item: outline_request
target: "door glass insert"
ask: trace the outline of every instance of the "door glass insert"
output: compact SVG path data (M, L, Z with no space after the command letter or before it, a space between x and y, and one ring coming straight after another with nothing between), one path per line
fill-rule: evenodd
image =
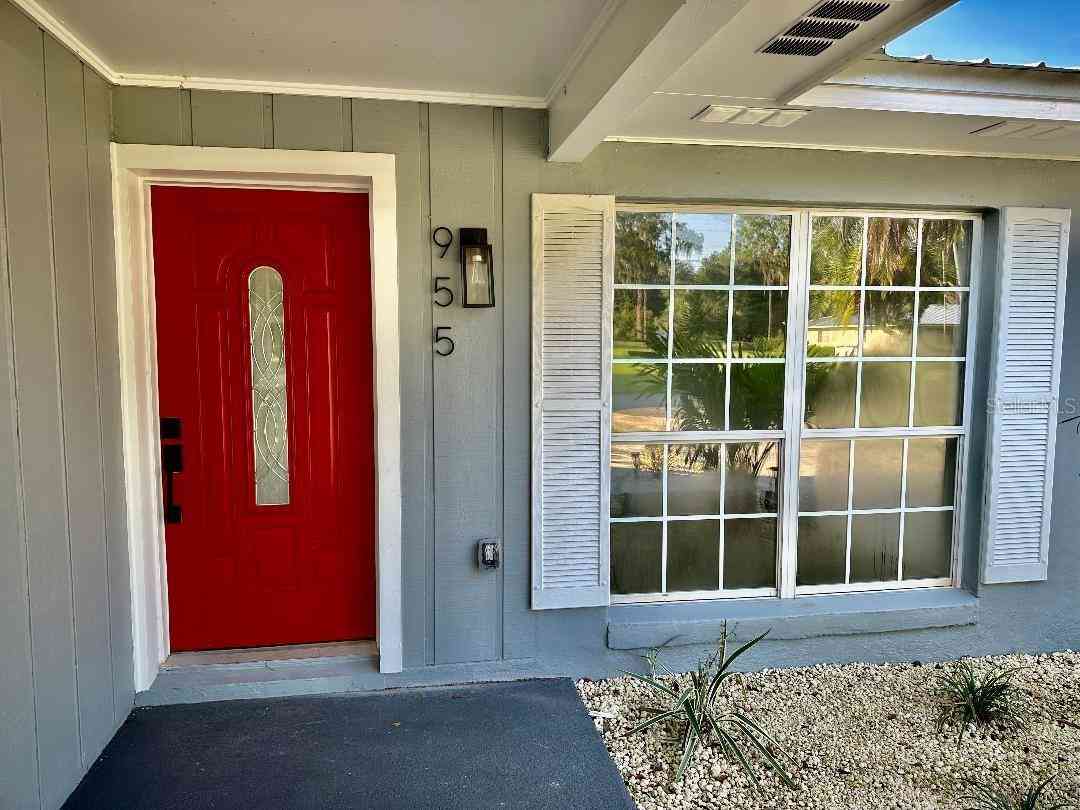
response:
M253 269L248 278L248 296L250 329L255 501L257 505L284 505L289 503L288 426L287 417L287 391L284 334L283 283L280 273L267 265Z

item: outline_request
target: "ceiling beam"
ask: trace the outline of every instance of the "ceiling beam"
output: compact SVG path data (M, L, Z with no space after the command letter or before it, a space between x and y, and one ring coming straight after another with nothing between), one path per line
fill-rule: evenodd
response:
M549 161L579 163L608 136L612 134L655 90L743 8L750 0L622 0L592 44L551 100L549 116Z

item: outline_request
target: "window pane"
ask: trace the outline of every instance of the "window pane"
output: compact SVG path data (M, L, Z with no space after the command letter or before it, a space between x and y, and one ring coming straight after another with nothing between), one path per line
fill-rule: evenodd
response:
M842 584L845 580L847 541L847 516L836 516L800 517L798 523L797 573L796 585L808 585Z
M733 292L732 331L732 357L784 357L787 319L787 292L775 290L753 291L737 290Z
M807 440L802 442L800 454L799 493L799 510L808 512L848 510L849 454L850 443L846 440Z
M919 312L917 350L918 356L963 357L966 351L967 297L965 293L933 293L921 292L919 296Z
M890 514L864 515L852 515L851 582L896 581L898 575L899 553L899 527L900 517L898 513Z
M916 364L915 396L915 426L953 426L960 425L962 421L962 391L964 372L964 362L920 362Z
M813 291L809 292L809 315L807 327L808 356L813 357L851 357L857 352L860 317L860 294L856 291Z
M668 515L717 515L721 513L721 473L720 468L722 449L721 444L697 444L693 445L673 445L669 453L668 496Z
M812 221L812 245L810 279L811 284L842 286L859 285L861 275L862 257L863 219L859 217L814 217Z
M918 220L906 218L872 218L868 220L867 245L867 286L914 286L917 246Z
M672 214L665 213L618 212L616 222L616 253L614 279L615 284L669 284L671 275L671 240Z
M719 589L720 520L705 520L701 521L669 521L668 526L668 551L667 588L669 592L682 591L715 590Z
M730 251L732 214L686 214L680 213L675 215L676 241L675 281L679 284L728 284L730 277Z
M672 429L679 431L724 430L726 373L724 364L706 363L672 364Z
M661 584L662 525L658 522L610 523L611 549L611 592L617 594L650 593L660 592Z
M611 449L611 485L610 508L611 516L616 518L625 517L658 516L662 515L662 486L664 447L659 445L613 443Z
M764 285L786 285L789 273L790 257L791 217L786 215L736 215L735 220L735 261L734 280L735 284Z
M785 367L783 363L733 363L731 367L730 430L754 430L781 429L783 425L783 405L785 386Z
M863 355L872 357L893 356L911 356L912 348L913 315L915 299L914 292L867 292L866 297Z
M613 326L613 353L615 358L666 357L668 350L668 292L664 290L615 290L614 295Z
M806 365L805 423L808 427L820 429L850 427L854 425L858 365L854 363L826 363L813 362Z
M614 363L612 369L612 432L663 431L666 427L666 385L667 363L634 364Z
M290 499L289 462L283 288L282 276L272 267L260 266L251 271L248 278L248 299L251 357L255 504L260 505L286 505Z
M936 512L909 512L905 514L903 565L903 579L946 578L951 572L952 531L954 516L953 510Z
M905 362L875 362L861 364L862 380L860 411L860 427L892 427L908 425L909 393L911 365Z
M725 590L747 588L775 587L776 571L777 520L773 518L763 518L747 519L726 519L724 529L724 569L723 582Z
M673 356L680 358L719 359L726 356L726 342L728 322L728 292L708 290L702 291L690 291L676 290L675 298Z
M780 467L777 442L756 442L752 443L733 443L727 445L727 463L724 506L726 514L743 514L774 513L778 511L778 494Z
M895 508L900 507L903 452L903 439L869 439L855 441L854 452L853 506L856 509Z
M972 237L972 225L971 221L951 220L925 220L923 226L922 265L920 275L920 286L968 286L969 278Z
M950 506L954 504L958 439L941 437L937 438L913 438L909 440L907 471L906 505L915 507L934 506Z

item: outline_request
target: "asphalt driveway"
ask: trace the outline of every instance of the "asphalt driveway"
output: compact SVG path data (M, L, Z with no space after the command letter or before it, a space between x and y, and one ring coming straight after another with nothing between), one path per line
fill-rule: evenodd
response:
M557 679L446 688L405 690L370 694L247 700L136 709L64 806L70 809L171 808L518 808L633 809L633 804L570 680Z

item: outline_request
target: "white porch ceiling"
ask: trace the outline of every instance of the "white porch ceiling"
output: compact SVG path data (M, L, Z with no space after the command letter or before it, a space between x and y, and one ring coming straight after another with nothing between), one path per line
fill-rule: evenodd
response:
M539 2L510 2L499 0L182 0L15 0L34 16L50 15L104 63L124 83L177 84L184 76L229 81L233 89L243 81L373 90L465 100L475 96L495 96L487 102L521 106L545 106L546 96L607 0L543 0Z

